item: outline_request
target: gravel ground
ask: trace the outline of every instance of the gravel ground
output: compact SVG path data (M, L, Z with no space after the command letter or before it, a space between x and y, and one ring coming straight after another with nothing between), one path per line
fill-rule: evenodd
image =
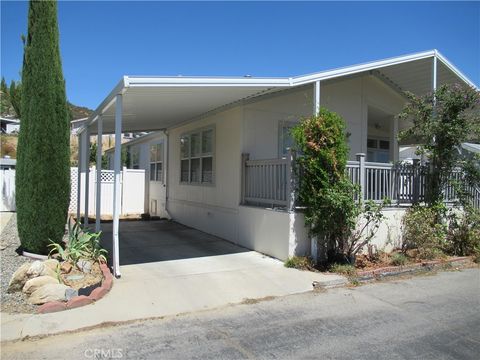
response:
M33 261L17 254L16 250L20 245L17 229L16 214L13 214L10 220L1 233L0 250L1 295L1 311L9 313L32 313L36 311L36 306L28 304L25 295L21 292L7 293L8 284L14 272L25 262L31 262Z

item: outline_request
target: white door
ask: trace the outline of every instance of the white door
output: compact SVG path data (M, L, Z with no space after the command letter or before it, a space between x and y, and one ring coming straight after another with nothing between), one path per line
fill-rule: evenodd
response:
M170 218L166 210L166 180L167 176L166 171L166 139L164 139L153 141L149 146L149 159L150 163L149 172L149 214L152 216L157 216L163 218Z

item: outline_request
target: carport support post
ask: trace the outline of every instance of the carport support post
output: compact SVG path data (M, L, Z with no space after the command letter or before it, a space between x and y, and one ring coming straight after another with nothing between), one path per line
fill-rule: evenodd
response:
M96 200L95 223L95 232L99 232L101 229L100 219L101 217L101 182L102 160L102 138L103 126L102 117L100 116L97 120L97 143L96 166Z
M121 189L120 185L121 167L121 144L122 122L122 117L123 103L122 94L117 94L115 101L115 138L114 161L114 188L113 211L113 270L114 276L118 278L121 276L119 262L119 226L120 204L120 193Z
M321 94L320 81L318 80L314 83L313 112L314 116L318 116L320 112L321 102ZM311 257L314 264L317 264L318 260L318 239L317 235L312 235L311 238Z
M90 128L88 125L84 134L84 139L83 158L85 170L85 195L84 193L85 198L84 221L84 227L88 227L89 203L89 193L90 163Z
M320 99L321 94L320 89L320 81L316 81L314 85L314 107L313 112L316 117L319 113L321 104Z
M81 193L81 174L82 160L83 154L82 156L83 146L83 140L84 132L80 132L78 135L78 144L77 165L77 212L76 221L79 222L81 221L81 198L82 200Z

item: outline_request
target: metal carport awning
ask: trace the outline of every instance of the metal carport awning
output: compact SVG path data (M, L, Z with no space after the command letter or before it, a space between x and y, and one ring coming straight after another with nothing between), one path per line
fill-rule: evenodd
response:
M85 184L85 195L89 192L88 160L90 156L89 151L90 146L89 139L92 134L97 134L97 164L101 164L102 154L102 134L115 133L114 170L113 225L113 268L115 277L120 277L119 252L120 177L121 167L121 132L156 131L163 130L190 121L214 111L246 99L286 88L291 86L289 79L227 78L191 78L177 77L173 78L143 77L129 77L125 76L89 119L86 126L79 131L79 160L77 204L81 204L81 176L82 170L87 173ZM97 168L96 175L96 218L95 231L100 231L101 168ZM88 214L88 196L85 196L85 208L83 213ZM77 219L80 219L80 206L77 206ZM84 216L84 224L88 226L88 216Z
M102 134L115 133L114 171L115 175L114 188L113 240L113 268L115 276L120 277L118 234L119 230L121 137L122 132L157 131L181 125L233 104L268 93L304 85L313 85L313 114L320 109L320 83L334 79L368 73L377 77L399 92L408 91L421 95L436 89L437 85L458 82L477 88L473 83L436 50L424 52L295 77L285 78L219 77L186 77L124 76L116 86L88 119L85 126L77 132L80 136L79 147L78 197L77 219L80 218L80 205L81 193L80 188L81 168L88 173L89 139L91 134L97 134L97 163L101 164L102 150ZM100 230L100 182L101 169L97 169L97 182L96 231ZM85 214L88 214L88 196L85 196ZM86 176L85 193L89 191L88 176ZM85 224L88 225L88 216L85 216Z

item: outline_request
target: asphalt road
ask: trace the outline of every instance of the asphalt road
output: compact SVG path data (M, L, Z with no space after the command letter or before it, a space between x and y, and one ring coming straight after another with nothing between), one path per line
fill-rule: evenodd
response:
M478 268L371 284L354 288L331 289L325 292L315 292L240 305L167 319L158 319L45 338L40 340L3 344L1 351L3 359L232 359L434 359L480 359L480 272Z

